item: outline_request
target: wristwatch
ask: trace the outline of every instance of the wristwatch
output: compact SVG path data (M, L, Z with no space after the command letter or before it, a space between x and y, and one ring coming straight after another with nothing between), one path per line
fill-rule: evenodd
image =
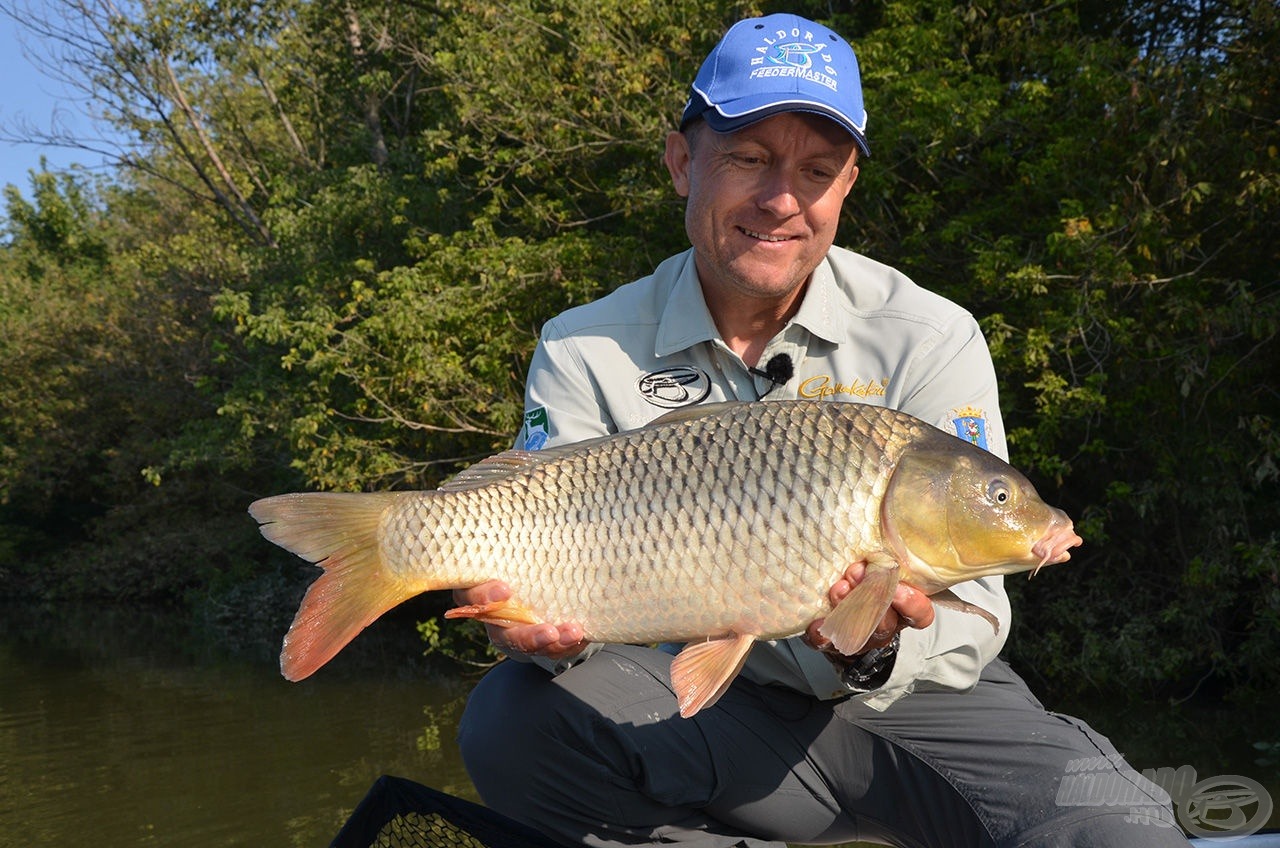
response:
M882 647L869 650L855 657L850 658L847 663L840 663L843 667L841 674L842 682L855 691L862 692L871 691L883 685L888 679L892 672L900 642L899 634L895 633L890 643Z

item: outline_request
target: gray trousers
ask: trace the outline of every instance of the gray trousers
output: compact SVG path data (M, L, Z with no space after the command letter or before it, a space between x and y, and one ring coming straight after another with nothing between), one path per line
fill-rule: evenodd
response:
M608 846L678 843L682 848L779 847L780 843L831 844L858 840L906 846L1187 846L1161 794L1131 771L1109 741L1078 719L1046 711L1004 661L991 662L972 693L916 692L879 713L854 700L823 702L783 688L757 685L739 678L715 707L681 720L669 682L670 655L651 649L612 645L555 678L530 663L504 662L488 673L472 693L459 729L460 751L484 803L569 845ZM1057 797L1065 774L1104 769L1112 791L1123 785L1123 806L1094 799Z

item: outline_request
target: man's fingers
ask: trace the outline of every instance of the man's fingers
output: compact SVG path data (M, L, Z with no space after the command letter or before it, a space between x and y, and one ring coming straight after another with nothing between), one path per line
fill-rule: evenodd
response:
M559 636L558 629L552 624L537 624L504 628L493 626L498 632L494 634L495 641L499 641L507 647L522 653L535 654L559 642Z
M585 643L584 634L581 624L570 622L558 626L549 623L506 626L485 624L490 641L501 650L519 653L544 655L557 660L580 652ZM471 587L453 590L454 602L460 606L488 604L509 599L512 593L510 587L504 581L492 580Z
M819 628L826 619L818 619L809 624L803 636L803 640L806 644L815 649L820 651L826 649L831 642L819 633Z
M886 611L879 624L868 639L863 648L864 651L883 647L891 642L894 636L905 623L893 607Z
M556 660L580 652L585 643L582 627L576 623L569 623L558 626L544 623L531 625L520 625L506 628L495 625L486 625L492 642L500 648L520 653L544 655Z
M829 590L829 600L833 606L843 600L861 580L865 573L866 561L857 561L849 566L844 573Z
M891 609L895 611L903 626L908 626L918 629L922 629L931 625L935 616L933 604L929 597L915 588L900 582L896 589Z
M933 603L924 593L904 583L898 583L891 604L862 650L870 650L888 645L896 633L906 627L922 629L931 625L935 617ZM831 603L835 605L845 598L865 571L865 563L854 563L830 590ZM824 620L820 619L810 623L803 635L804 642L822 652L830 649L830 642L818 632Z
M455 604L460 606L481 605L507 599L511 596L511 590L505 582L498 580L494 580L481 583L471 587L456 589L452 593Z

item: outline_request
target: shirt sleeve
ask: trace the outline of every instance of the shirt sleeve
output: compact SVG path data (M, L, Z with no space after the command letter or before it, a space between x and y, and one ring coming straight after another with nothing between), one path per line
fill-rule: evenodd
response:
M618 428L609 415L606 403L590 376L576 348L560 334L557 323L553 320L546 324L531 360L525 388L525 421L514 445L518 449L533 449L568 444L616 432ZM531 442L530 436L537 434L540 426L545 428L543 435Z
M1011 623L1011 608L1001 575L959 583L951 589L958 597L991 613L1000 622L998 633L981 616L935 605L935 623L922 630L904 628L892 673L882 687L860 697L875 709L884 709L903 696L918 689L933 688L966 691L974 687L984 666L998 655L1007 638ZM974 319L966 313L915 357L908 370L914 390L903 400L901 409L960 437L964 422L981 426L981 445L1007 461L1008 455L999 407L996 375L984 337Z

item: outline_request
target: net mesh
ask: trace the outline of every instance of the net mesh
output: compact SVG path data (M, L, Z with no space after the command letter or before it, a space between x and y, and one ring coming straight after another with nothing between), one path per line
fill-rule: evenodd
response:
M465 848L486 848L486 844L458 826L436 813L425 815L411 813L401 816L397 816L383 826L371 844L380 848L433 848L437 846L461 846Z
M566 848L536 831L484 807L403 778L384 776L377 780L332 842L330 848Z

